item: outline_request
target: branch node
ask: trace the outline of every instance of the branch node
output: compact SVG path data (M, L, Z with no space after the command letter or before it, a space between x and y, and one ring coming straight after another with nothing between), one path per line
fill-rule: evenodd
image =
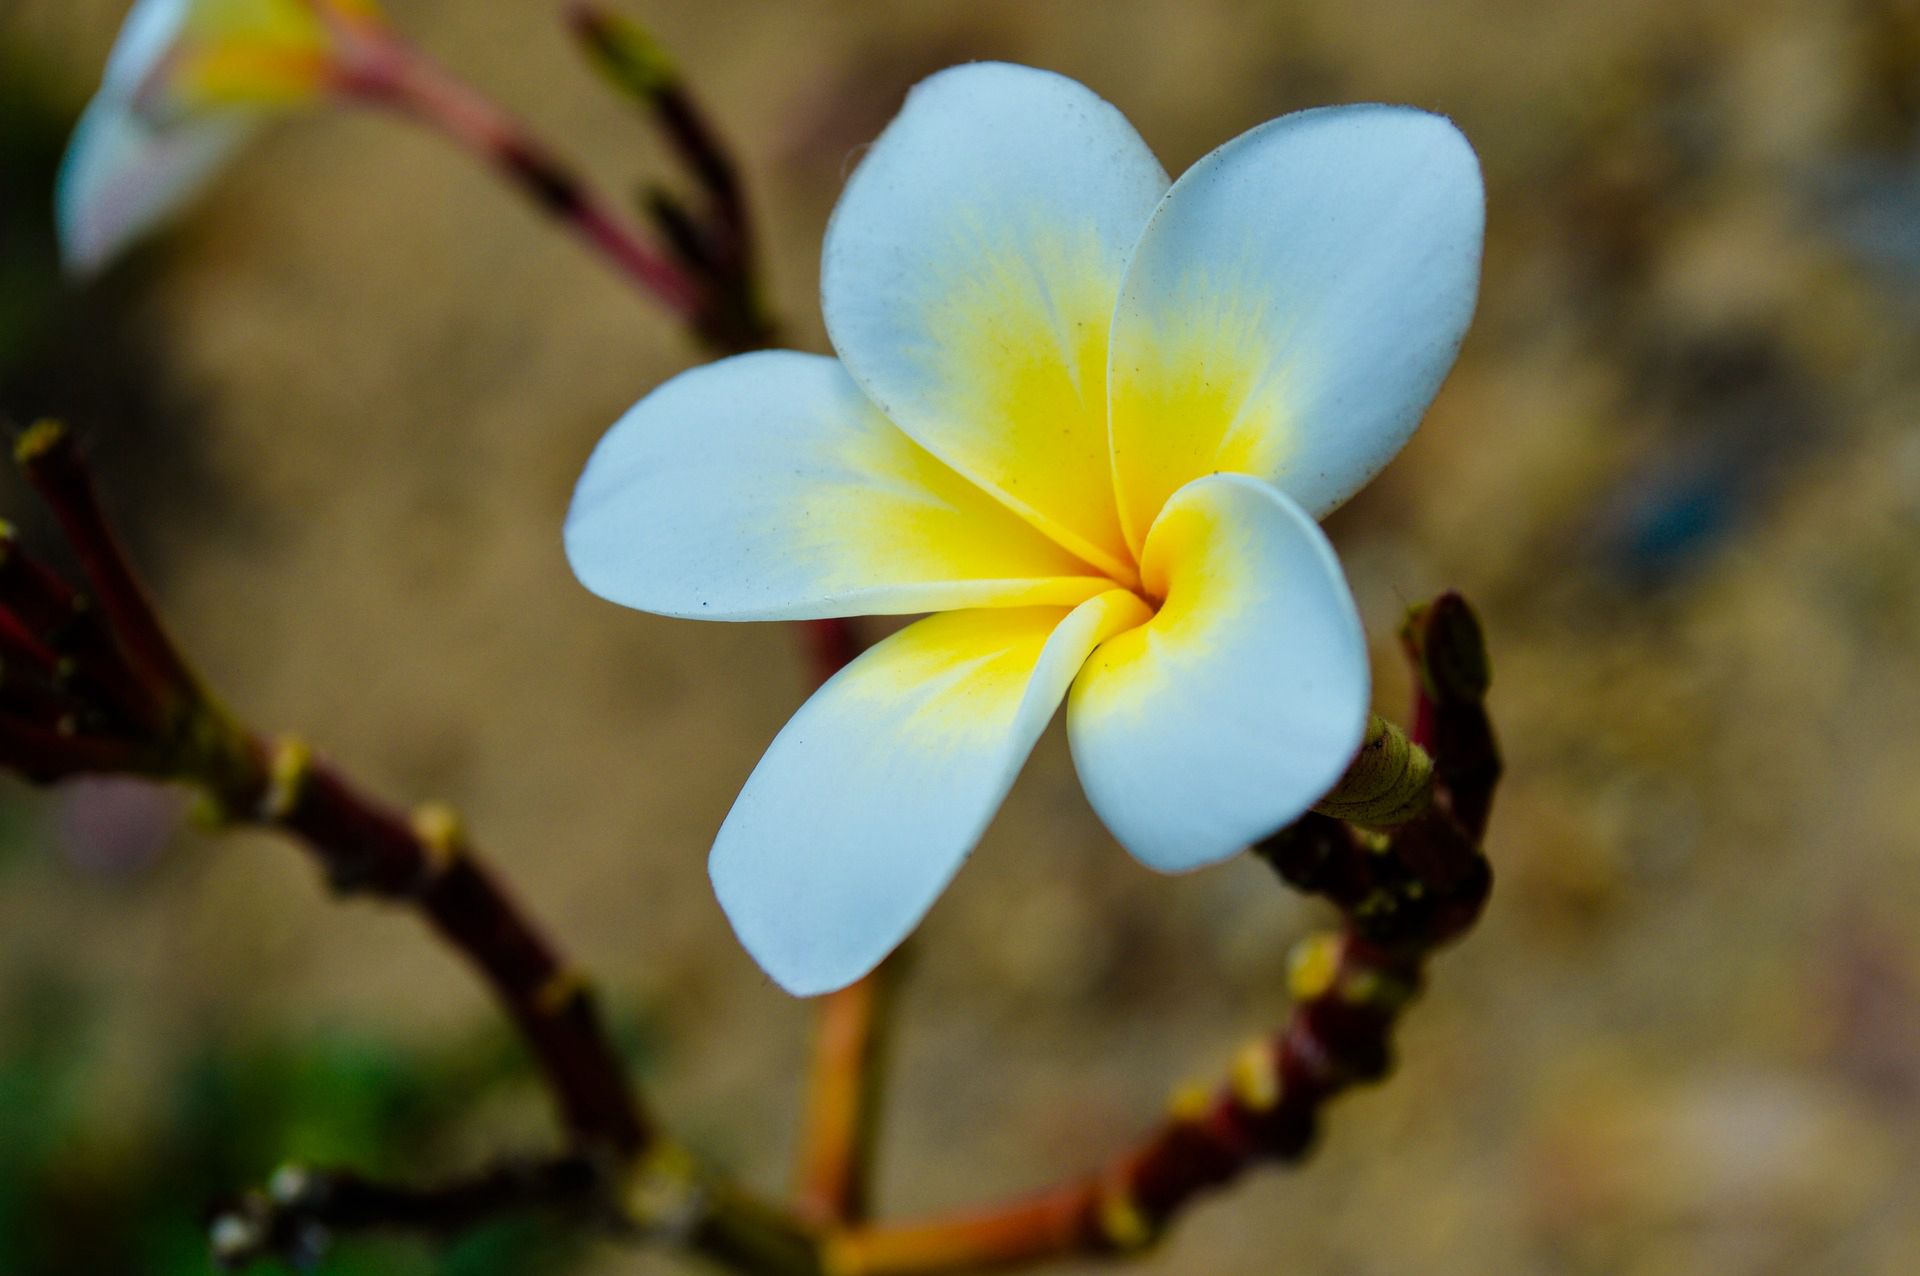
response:
M1410 609L1401 631L1402 640L1420 675L1427 695L1440 702L1467 702L1483 700L1491 686L1491 667L1483 631L1470 605L1459 594L1450 592Z
M1359 825L1386 826L1406 823L1424 811L1430 803L1434 781L1432 756L1398 727L1375 715L1370 721L1361 747L1338 784L1315 807L1316 812Z
M1236 1054L1230 1072L1230 1088L1240 1106L1252 1113L1266 1112L1278 1105L1282 1092L1282 1082L1279 1064L1271 1044L1265 1038L1247 1044Z
M582 3L573 5L568 15L575 32L589 53L596 69L617 89L643 102L678 83L675 67L662 45L640 24L620 14L589 4Z
M621 1202L628 1217L650 1235L671 1241L684 1241L697 1227L706 1211L706 1196L694 1159L682 1146L662 1140L635 1163L622 1191Z
M1157 1230L1152 1220L1140 1206L1124 1182L1108 1181L1100 1193L1097 1211L1098 1226L1102 1237L1115 1250L1121 1252L1137 1252L1150 1246L1157 1237Z
M52 419L43 419L21 432L14 442L13 456L16 464L23 469L28 469L66 441L69 432L62 422Z
M314 759L311 747L305 740L295 736L282 736L273 743L266 786L259 803L260 818L267 823L278 823L290 817L299 806L312 773Z
M458 813L445 803L430 802L418 806L411 815L410 826L426 855L425 884L438 880L460 860L464 849L464 830Z
M1288 983L1290 994L1298 1002L1305 1002L1322 996L1333 987L1339 975L1344 946L1341 936L1331 931L1308 936L1298 943L1289 958Z
M1167 1112L1171 1120L1180 1124L1198 1124L1204 1121L1212 1110L1214 1102L1212 1089L1204 1083L1197 1081L1187 1081L1176 1087L1169 1098Z
M1374 968L1361 968L1347 972L1341 982L1340 992L1343 1000L1350 1004L1394 1014L1402 1010L1418 995L1418 985L1414 980L1398 977Z

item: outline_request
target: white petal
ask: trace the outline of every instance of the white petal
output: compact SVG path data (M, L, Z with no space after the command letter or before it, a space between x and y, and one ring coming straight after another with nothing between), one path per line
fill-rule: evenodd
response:
M186 207L265 117L315 99L326 87L327 30L308 0L137 0L127 15L108 58L101 87L84 112L64 157L56 188L56 220L65 266L77 276L95 273L137 239Z
M767 350L692 369L662 385L629 411L597 447L577 486L564 533L569 560L584 585L612 601L660 614L709 619L789 619L1044 603L1073 605L1111 585L921 449L885 419L831 357Z
M1148 537L1142 571L1148 589L1165 600L1152 621L1105 642L1087 662L1069 697L1068 730L1075 764L1093 807L1118 840L1145 864L1162 871L1182 871L1223 859L1299 817L1339 779L1360 745L1368 711L1369 673L1364 634L1337 560L1319 527L1285 496L1263 483L1237 474L1198 479L1171 498Z
M1163 170L1120 112L1081 85L1048 71L982 62L942 71L919 84L849 180L827 232L822 269L823 308L834 346L860 384L906 433L1080 555L1123 578L1132 572L1114 511L1107 443L1105 374L1108 328L1127 256L1168 183Z
M1110 377L1114 466L1129 541L1137 546L1164 500L1191 479L1220 470L1266 478L1319 518L1353 494L1404 445L1453 362L1475 307L1484 221L1483 187L1473 150L1449 120L1409 108L1355 105L1300 112L1260 126L1219 148L1181 176L1155 213L1132 258L1114 324Z
M985 830L1089 649L1116 629L1144 620L1147 608L1134 595L1115 589L1074 609L1042 608L947 613L922 620L866 652L817 692L780 733L750 778L719 834L709 864L718 898L745 947L776 981L798 996L844 987L870 970L916 926Z
M103 78L103 90L130 99L138 93L186 25L192 6L192 0L136 0L123 22L108 57Z
M86 107L63 158L55 188L56 219L63 261L70 272L83 276L98 271L130 244L193 202L227 159L253 133L256 122L251 116L233 113L181 121L159 128L136 112L126 96L105 89Z

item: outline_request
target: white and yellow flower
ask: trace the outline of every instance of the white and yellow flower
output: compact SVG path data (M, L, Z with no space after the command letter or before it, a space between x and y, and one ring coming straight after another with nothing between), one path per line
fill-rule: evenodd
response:
M1315 522L1366 483L1406 442L1451 365L1475 305L1483 228L1483 188L1472 148L1443 117L1375 104L1306 111L1269 122L1218 148L1173 183L1118 110L1070 79L1020 66L974 63L921 83L851 177L826 233L821 294L836 358L781 351L742 355L682 374L643 399L602 440L580 480L566 528L567 554L581 581L607 599L663 615L726 621L935 612L868 650L818 691L776 738L721 827L709 864L718 897L746 948L780 984L805 996L857 980L914 928L987 827L1044 726L1065 698L1071 751L1091 804L1117 839L1145 864L1170 873L1217 862L1299 817L1338 780L1362 739L1370 692L1364 635L1336 557Z
M64 261L77 274L96 272L136 239L184 207L263 121L318 100L336 84L338 39L343 31L372 28L379 18L373 0L136 0L109 56L101 87L85 109L63 160L56 189L56 218Z

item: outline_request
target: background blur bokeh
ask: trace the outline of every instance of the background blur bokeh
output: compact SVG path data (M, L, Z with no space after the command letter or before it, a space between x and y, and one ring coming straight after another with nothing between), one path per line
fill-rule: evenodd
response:
M1900 0L1276 3L1194 0L791 5L630 0L682 62L739 149L764 227L775 298L796 344L824 348L814 295L818 240L845 170L919 75L974 56L1030 61L1076 76L1122 107L1174 172L1228 136L1293 107L1343 100L1407 101L1455 116L1482 154L1491 208L1482 307L1458 368L1410 450L1330 525L1376 640L1383 709L1399 711L1392 633L1402 604L1457 586L1482 608L1495 650L1494 708L1510 763L1489 843L1501 878L1483 926L1438 963L1390 1084L1343 1102L1305 1170L1258 1176L1190 1214L1143 1273L1912 1273L1920 1259L1920 5ZM59 287L45 218L51 167L122 12L119 0L0 0L0 401L16 416L59 410L81 426L168 610L205 671L262 726L297 728L396 799L450 799L538 912L600 978L658 1103L707 1151L768 1187L786 1172L806 1018L737 949L704 881L704 851L742 779L807 687L803 660L783 628L678 624L601 604L571 580L557 536L571 481L607 423L695 355L671 325L463 157L389 119L337 113L274 130L179 228L85 294ZM549 1139L542 1099L482 992L408 916L330 902L300 856L270 839L179 831L176 803L113 785L45 795L0 789L0 1271L30 1273L200 1272L199 1211L290 1157L425 1173ZM1249 862L1170 882L1133 865L1087 811L1057 729L918 944L901 1027L881 1205L901 1213L994 1197L1096 1162L1152 1119L1174 1081L1214 1073L1235 1044L1281 1017L1286 949L1316 918ZM583 69L548 3L392 0L399 22L616 184L667 168L646 128ZM327 1273L668 1272L671 1260L502 1229L440 1256L405 1243L345 1246Z

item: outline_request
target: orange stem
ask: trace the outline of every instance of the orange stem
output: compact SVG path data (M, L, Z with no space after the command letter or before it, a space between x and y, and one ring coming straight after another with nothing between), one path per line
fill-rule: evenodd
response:
M1097 1188L1091 1183L1070 1185L1000 1208L928 1221L872 1228L844 1234L829 1241L829 1269L842 1276L905 1276L1014 1266L1056 1256L1087 1252L1086 1222L1097 1198Z
M796 1206L802 1216L823 1226L862 1220L868 1208L871 1164L878 1117L883 1023L889 997L889 968L884 966L854 984L819 999L812 1060L807 1087Z

